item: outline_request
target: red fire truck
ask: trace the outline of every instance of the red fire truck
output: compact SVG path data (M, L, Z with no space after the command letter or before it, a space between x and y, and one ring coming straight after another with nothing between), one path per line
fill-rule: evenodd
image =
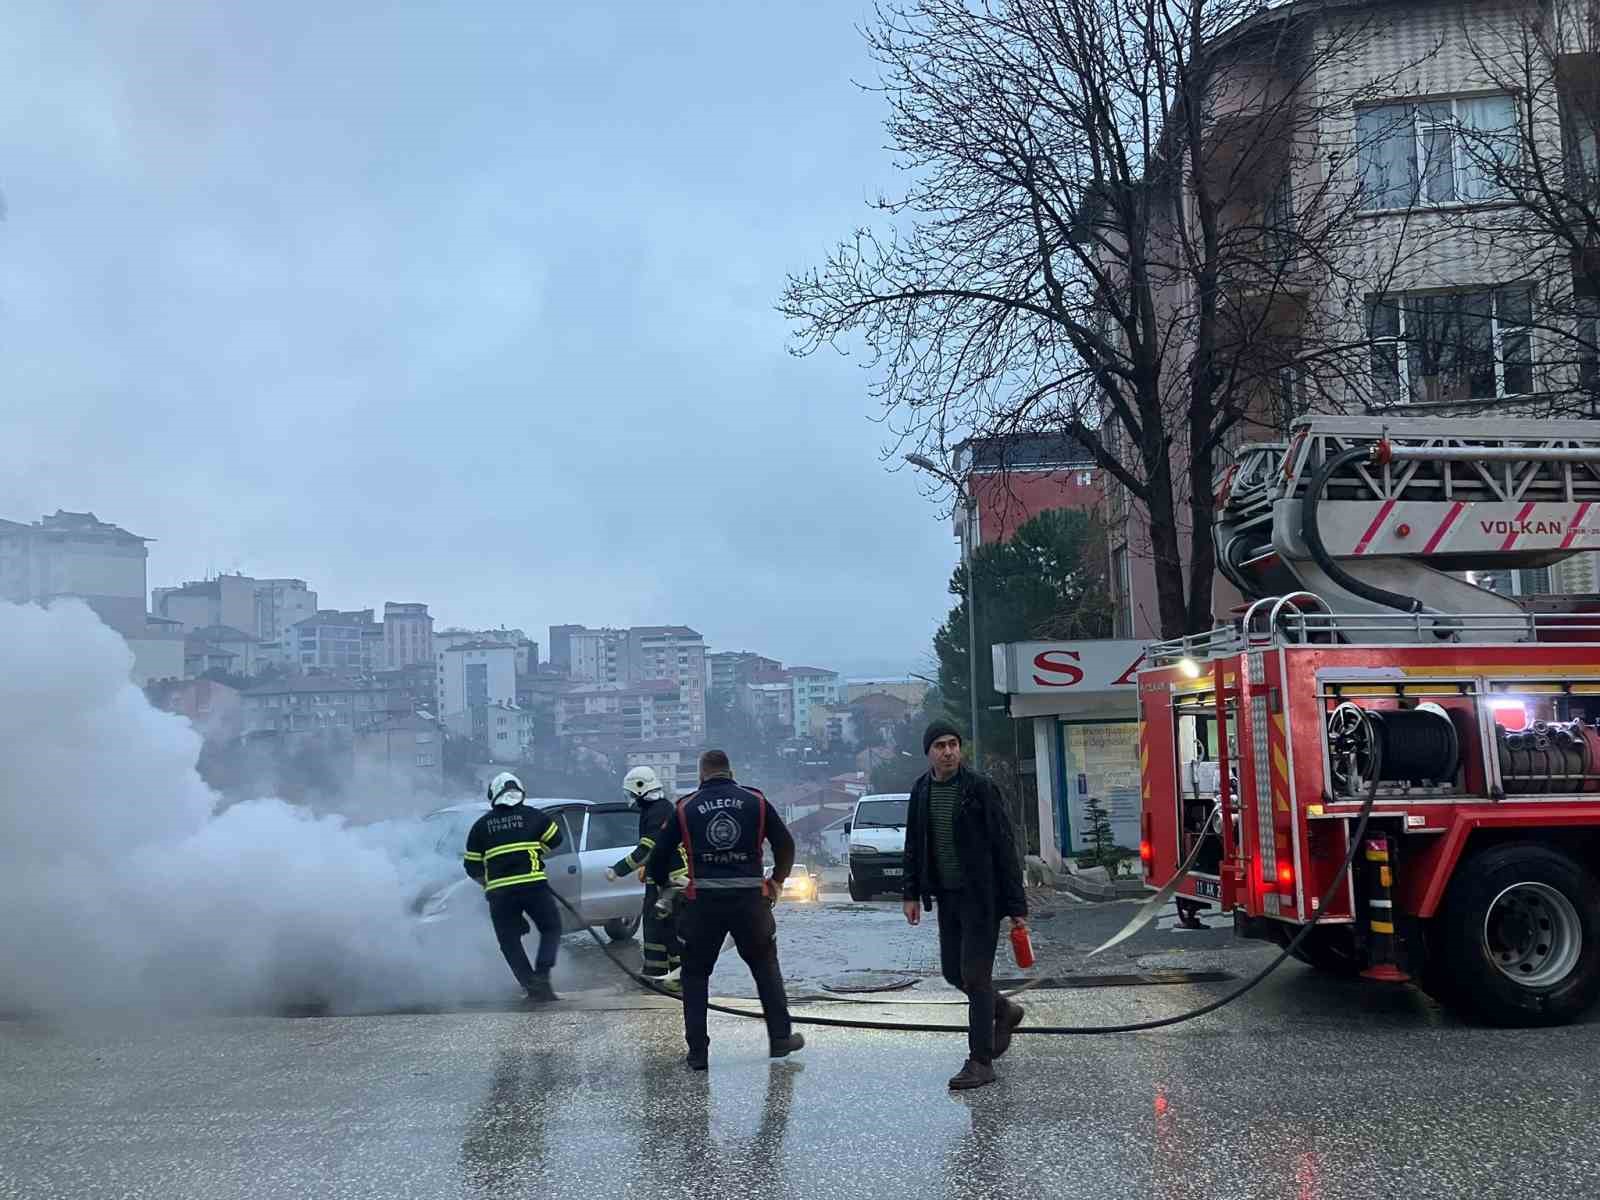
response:
M1286 946L1311 923L1295 953L1320 970L1387 980L1415 979L1435 997L1477 1018L1501 1024L1553 1024L1573 1020L1600 996L1600 595L1518 596L1514 574L1600 548L1600 423L1357 419L1313 418L1296 425L1287 444L1246 447L1221 483L1214 531L1220 570L1247 598L1212 633L1155 645L1139 677L1143 865L1148 884L1233 915L1237 932Z

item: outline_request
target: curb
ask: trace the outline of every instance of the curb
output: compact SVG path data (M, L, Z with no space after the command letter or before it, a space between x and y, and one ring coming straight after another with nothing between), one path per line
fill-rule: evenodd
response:
M1140 881L1130 881L1107 884L1072 876L1056 884L1056 890L1067 892L1083 900L1094 902L1103 902L1146 897L1151 891Z

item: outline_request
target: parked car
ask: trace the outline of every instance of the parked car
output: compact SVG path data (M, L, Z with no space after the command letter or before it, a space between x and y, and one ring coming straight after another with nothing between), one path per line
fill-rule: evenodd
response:
M575 799L530 798L525 802L550 814L562 827L562 843L545 858L551 888L575 907L582 918L577 920L564 906L559 906L565 930L572 931L588 926L601 928L614 942L634 938L639 926L644 887L633 872L608 882L604 872L636 846L638 828L638 811L625 804L601 804ZM438 830L434 843L438 868L426 879L412 907L427 925L458 918L467 911L482 917L481 887L462 872L461 859L467 835L475 821L490 809L488 802L471 802L437 810L423 818L424 826Z
M885 793L862 796L857 802L847 827L849 876L848 887L851 899L855 901L869 900L876 894L888 892L899 895L901 888L909 793Z

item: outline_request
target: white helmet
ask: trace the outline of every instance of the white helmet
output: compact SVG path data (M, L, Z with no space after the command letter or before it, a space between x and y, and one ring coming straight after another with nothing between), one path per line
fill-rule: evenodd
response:
M495 776L489 784L487 792L489 801L494 805L514 805L522 802L524 798L523 785L516 775L506 772L502 772Z
M664 788L654 770L646 765L632 768L626 775L623 782L624 790L636 799L643 799L649 797L659 797L664 795Z

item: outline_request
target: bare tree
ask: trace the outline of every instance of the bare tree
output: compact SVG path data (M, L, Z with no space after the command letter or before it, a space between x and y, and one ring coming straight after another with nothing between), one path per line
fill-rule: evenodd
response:
M1358 6L1216 0L923 0L880 9L866 39L881 70L889 135L907 180L903 193L876 202L885 229L857 231L818 268L791 276L780 307L796 326L796 352L861 347L898 448L939 456L959 438L1062 433L1080 441L1142 518L1154 567L1158 624L1169 637L1211 624L1213 475L1220 460L1254 429L1274 432L1305 409L1362 404L1369 373L1365 322L1348 320L1392 268L1355 249L1362 188L1352 104L1392 94L1393 82L1362 71L1373 26Z

